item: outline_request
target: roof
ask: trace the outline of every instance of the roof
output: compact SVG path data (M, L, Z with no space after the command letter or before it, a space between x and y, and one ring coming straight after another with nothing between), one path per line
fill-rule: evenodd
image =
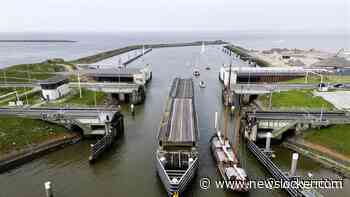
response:
M300 67L232 67L231 69L232 73L236 73L239 75L252 75L250 76L259 75L272 75L270 74L277 75L305 75L306 71L304 68ZM225 71L227 72L229 71L229 67L225 67Z
M136 74L140 74L143 73L139 70L141 69L131 68L113 68L108 69L92 69L84 70L84 74L89 75L87 76L103 77L107 77L124 76L128 76Z
M52 77L45 80L41 80L37 83L41 84L39 85L44 84L55 84L63 81L68 79L68 77L61 75L56 75Z

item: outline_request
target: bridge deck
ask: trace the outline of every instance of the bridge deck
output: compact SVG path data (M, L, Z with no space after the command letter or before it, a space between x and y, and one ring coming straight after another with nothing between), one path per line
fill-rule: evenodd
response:
M249 117L253 117L257 119L268 120L290 120L310 118L321 117L324 119L349 119L350 117L344 112L340 112L314 111L309 112L307 111L258 111L254 112L247 112L247 116Z
M176 78L173 82L170 94L170 97L175 98L193 98L193 83L192 79L182 79Z
M24 116L32 118L42 118L44 114L45 115L49 115L50 116L59 114L60 115L65 117L76 118L97 118L102 114L108 115L111 118L114 114L118 112L118 109L95 108L57 108L53 107L27 108L17 108L5 107L1 107L0 110L0 115L7 115Z
M177 142L193 142L194 140L194 116L192 104L192 100L190 99L175 99L173 105L173 110L171 116L170 128L169 133L168 141Z
M194 103L193 83L192 79L182 79L176 78L173 82L169 96L170 99L168 104L168 108L165 112L158 136L159 140L168 144L177 145L187 145L192 146L196 142L198 133L196 113Z

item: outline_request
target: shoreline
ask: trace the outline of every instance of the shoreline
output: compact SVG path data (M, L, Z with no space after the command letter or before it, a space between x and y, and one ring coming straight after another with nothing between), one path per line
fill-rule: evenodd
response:
M0 158L0 173L2 173L33 160L41 156L50 152L64 147L68 145L74 144L82 139L81 138L80 136L76 134L69 133L68 136L65 135L62 137L45 141L31 148L29 147L22 149L18 151L13 151L4 155L3 154Z
M111 50L84 57L69 61L70 63L83 64L90 64L98 62L118 55L135 50L144 48L145 46L145 49L149 49L149 48L153 49L158 48L177 47L196 46L200 46L204 43L206 45L218 45L227 44L227 42L220 40L217 40L213 41L205 41L185 42L173 43L153 44L147 44L129 45L124 47Z
M346 178L350 178L350 169L349 162L343 160L339 161L331 156L323 152L320 152L314 149L313 148L300 143L294 140L289 139L289 140L283 142L281 145L283 147L299 153L302 155L311 159L325 167L345 177Z
M0 40L0 43L29 43L27 42L36 43L74 43L78 41L70 40Z

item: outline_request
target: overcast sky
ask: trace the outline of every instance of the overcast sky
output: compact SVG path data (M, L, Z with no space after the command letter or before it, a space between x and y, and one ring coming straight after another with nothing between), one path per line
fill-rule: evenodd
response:
M344 31L350 28L350 0L1 0L0 15L0 32L21 32L25 31L38 32L49 32L53 31L68 32L84 32L88 31L101 32L134 31L194 31L209 30L213 31L230 30L254 30L261 31L266 30L279 31L283 30L308 31Z

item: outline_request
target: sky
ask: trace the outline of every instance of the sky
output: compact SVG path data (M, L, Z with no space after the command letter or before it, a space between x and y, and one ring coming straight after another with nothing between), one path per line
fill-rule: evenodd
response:
M350 0L29 0L1 0L0 15L0 32L108 32L131 31L250 31L314 31L350 32Z

